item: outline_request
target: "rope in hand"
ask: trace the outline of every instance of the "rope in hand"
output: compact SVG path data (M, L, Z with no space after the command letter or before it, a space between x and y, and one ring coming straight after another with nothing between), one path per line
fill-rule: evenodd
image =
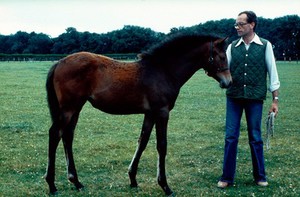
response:
M270 138L274 136L274 129L275 113L273 112L271 112L266 119L266 145L267 149L270 149Z

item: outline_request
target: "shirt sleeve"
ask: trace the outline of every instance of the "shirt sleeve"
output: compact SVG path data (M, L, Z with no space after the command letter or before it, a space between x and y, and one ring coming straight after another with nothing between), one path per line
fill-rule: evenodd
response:
M232 59L231 54L231 48L232 44L229 44L226 51L227 60L228 66L230 69L231 57Z
M266 50L265 55L265 59L268 72L270 85L269 87L269 91L272 92L279 89L280 85L280 83L277 70L275 59L272 46L270 42L267 42Z

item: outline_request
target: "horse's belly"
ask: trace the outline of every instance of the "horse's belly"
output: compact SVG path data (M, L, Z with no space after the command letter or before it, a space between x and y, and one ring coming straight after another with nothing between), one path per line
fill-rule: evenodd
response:
M149 110L149 105L146 99L147 98L142 95L136 95L130 94L128 91L128 94L120 94L116 95L108 94L104 94L96 96L91 96L89 100L92 105L96 108L107 113L114 114L132 114L145 113L145 111Z

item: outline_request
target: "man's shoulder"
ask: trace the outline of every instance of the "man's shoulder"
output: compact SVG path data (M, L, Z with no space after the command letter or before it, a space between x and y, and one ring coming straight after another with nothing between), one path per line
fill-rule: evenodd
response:
M234 45L236 45L241 39L242 38L237 38L239 39L233 40L231 44Z
M269 41L267 39L260 37L259 38L264 45L266 45Z

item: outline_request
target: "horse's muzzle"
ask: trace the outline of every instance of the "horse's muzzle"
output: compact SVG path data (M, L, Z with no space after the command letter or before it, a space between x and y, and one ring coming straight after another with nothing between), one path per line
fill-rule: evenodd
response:
M229 82L225 81L220 81L220 86L221 88L225 88L226 89L230 87L232 83L232 81L227 81Z
M221 88L229 88L231 86L232 82L232 78L230 73L229 70L226 70L226 71L218 73L217 72L217 76L219 80L219 84Z

